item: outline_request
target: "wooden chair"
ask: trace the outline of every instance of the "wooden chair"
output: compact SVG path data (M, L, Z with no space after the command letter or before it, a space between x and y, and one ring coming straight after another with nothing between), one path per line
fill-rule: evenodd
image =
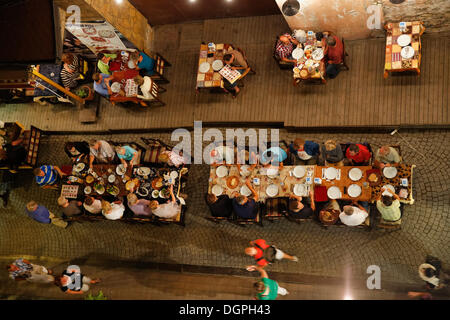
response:
M343 60L341 64L340 65L341 69L343 66L348 72L349 68L347 64L346 59L346 58L348 55L348 54L345 49L345 43L344 38L342 38L343 50L344 51Z
M153 102L159 103L159 106L165 106L165 103L160 99L160 95L159 94L166 91L166 89L159 87L157 83L152 79L150 94L150 98L149 99L145 99L141 98L142 101L148 103L155 103Z
M158 53L154 53L152 54L146 53L147 55L155 60L155 64L154 69L155 74L151 76L152 79L157 82L166 84L170 82L165 76L165 72L166 68L171 66L171 65L163 56Z
M381 215L377 208L376 203L371 205L371 211L373 214L373 226L372 228L388 230L393 231L401 230L402 219L404 211L404 207L403 203L400 203L401 218L398 220L393 222L391 221L384 220Z
M265 204L263 207L263 218L271 222L282 219L282 218L286 217L287 213L288 203L289 199L285 197L281 197L283 198L273 198L267 199Z
M233 210L233 219L230 221L233 222L233 223L244 227L245 225L256 224L262 227L263 226L262 217L262 205L260 202L256 202L256 209L255 207L256 213L256 217L252 219L247 219L239 217Z
M281 60L281 59L277 53L277 45L279 40L279 36L277 36L274 47L273 52L273 57L281 70L293 70L291 69L295 66L291 63L285 62Z

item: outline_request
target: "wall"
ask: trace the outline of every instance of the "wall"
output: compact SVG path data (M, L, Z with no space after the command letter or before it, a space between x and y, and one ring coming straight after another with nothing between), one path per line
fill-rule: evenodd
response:
M299 29L316 31L332 31L347 39L363 39L377 34L376 30L370 30L367 26L367 21L371 14L367 13L367 8L371 5L378 3L373 0L300 0L300 10L297 15L290 17L283 15L291 29ZM275 0L281 10L285 0Z
M412 21L419 20L423 21L426 28L426 32L439 32L450 31L450 0L407 0L401 4L394 5L388 0L383 0L383 8L386 21L398 22L401 21Z

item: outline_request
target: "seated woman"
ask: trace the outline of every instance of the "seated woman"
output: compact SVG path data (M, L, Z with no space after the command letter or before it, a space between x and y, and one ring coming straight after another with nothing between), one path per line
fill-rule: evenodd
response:
M139 51L138 51L131 53L130 57L133 62L135 63L137 71L138 70L140 70L140 74L143 76L150 76L155 74L154 68L155 64L156 61L143 52Z
M306 198L294 195L291 195L289 200L288 211L291 216L295 218L305 219L313 216L315 208L314 195L312 191L310 193L310 197Z
M181 205L179 200L175 198L173 191L173 185L171 185L169 190L170 192L170 197L169 201L163 204L159 204L156 200L151 201L150 207L152 211L153 214L159 217L164 218L173 218L177 216L181 211Z
M134 166L134 164L138 164L138 158L139 152L129 146L125 146L121 147L116 147L115 149L119 159L126 169L128 166L127 160L132 168Z
M136 215L145 216L150 216L152 213L150 206L151 201L144 199L138 199L136 195L133 193L129 193L127 196L128 206L131 211Z
M324 161L325 165L328 166L334 166L339 167L344 166L343 159L344 161L344 155L341 147L336 141L332 140L327 140L322 147L321 150L322 161Z
M317 164L318 157L320 152L320 148L318 144L312 141L305 140L301 138L296 138L294 142L289 145L289 151L293 159L294 157L294 163L302 165L313 165Z
M65 145L64 149L66 153L71 160L73 164L79 162L83 162L87 160L90 153L89 145L88 143L83 141L84 142L67 142Z
M78 72L79 68L79 60L77 56L70 53L65 53L62 55L63 67L60 74L62 83L66 90L70 90L78 85L77 80L81 79L80 73Z
M102 200L102 213L106 219L111 220L116 220L121 219L125 210L125 208L121 201L117 201L110 203L106 201Z
M207 194L206 199L207 204L210 209L212 217L230 217L232 212L232 202L228 195L221 195L218 197L213 194Z

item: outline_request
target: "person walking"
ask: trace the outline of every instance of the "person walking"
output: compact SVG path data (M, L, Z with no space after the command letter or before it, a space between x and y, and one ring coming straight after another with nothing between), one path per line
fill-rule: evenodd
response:
M7 267L9 273L9 277L14 280L17 281L25 280L30 282L39 283L53 283L55 279L52 275L52 271L43 266L34 264L23 258L19 258L9 265Z
M100 279L92 279L88 277L81 273L79 266L71 265L59 276L55 280L55 284L64 292L70 294L83 294L89 291L89 284L95 284L100 282Z
M257 266L248 266L247 269L249 271L259 271L260 273L261 279L253 284L256 291L255 300L275 300L279 294L284 296L290 293L287 290L279 285L275 280L269 279L267 272L261 267Z
M285 253L279 249L272 245L267 244L267 242L263 239L258 239L250 242L251 247L245 248L245 253L250 256L254 257L255 260L258 266L264 267L278 260L286 259L291 261L298 262L298 258L296 256L292 256Z

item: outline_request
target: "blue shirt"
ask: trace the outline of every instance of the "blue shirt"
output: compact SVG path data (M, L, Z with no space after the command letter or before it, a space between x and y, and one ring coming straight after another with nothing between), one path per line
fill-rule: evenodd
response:
M138 63L138 67L145 70L147 75L153 75L154 73L153 69L154 69L155 60L149 57L149 56L142 52L141 51L139 55L143 57L142 61Z
M304 151L310 156L317 156L319 153L320 145L312 141L305 141L304 146ZM289 145L289 148L292 154L297 154L298 149L297 151L294 147L294 145L293 143Z
M263 154L261 159L263 163L265 163L269 161L270 159L267 155L268 152L272 152L272 161L276 161L279 163L283 162L287 157L287 155L285 151L279 147L273 147L268 149L263 153Z
M57 178L57 173L52 165L45 165L40 167L40 169L44 172L44 176L36 176L36 181L39 186L51 185L55 183Z
M103 73L100 75L103 77L100 83L96 83L98 82L94 81L94 90L101 95L105 97L109 97L109 93L106 85L104 81L105 78L109 78L111 76Z
M47 208L43 206L39 205L35 211L31 212L27 210L26 209L26 214L27 212L28 216L39 222L48 224L52 222L51 221L49 217L49 212Z
M248 201L243 205L238 204L236 200L236 198L234 198L232 202L233 209L238 216L242 218L248 219L252 219L256 217L256 201L253 199L248 199Z
M123 146L122 148L126 150L125 154L124 155L118 154L118 156L120 159L124 159L124 160L128 161L132 160L134 153L138 152L129 146Z

